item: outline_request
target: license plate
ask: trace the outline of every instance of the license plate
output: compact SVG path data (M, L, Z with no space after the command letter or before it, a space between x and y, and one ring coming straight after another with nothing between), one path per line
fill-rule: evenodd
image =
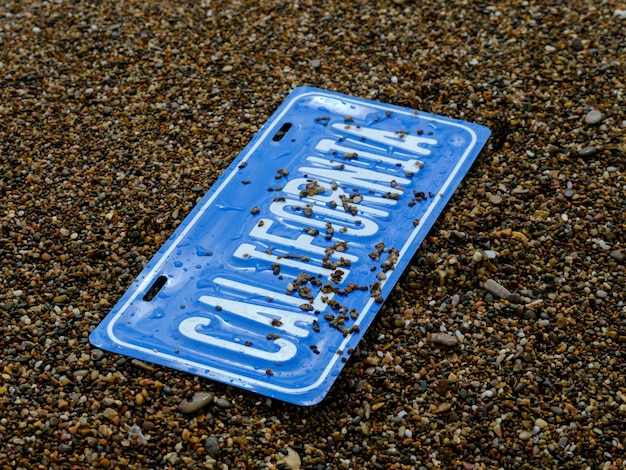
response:
M398 279L489 137L489 129L475 124L308 87L296 88L236 159L231 164L134 281L130 288L90 336L92 344L102 349L163 365L300 405L313 405L324 398Z

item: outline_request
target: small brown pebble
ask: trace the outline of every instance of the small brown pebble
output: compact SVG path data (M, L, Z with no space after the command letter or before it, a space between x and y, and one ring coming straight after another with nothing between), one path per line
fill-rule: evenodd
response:
M433 414L437 415L445 413L451 410L451 404L446 402L447 403L442 403L437 407L433 410Z

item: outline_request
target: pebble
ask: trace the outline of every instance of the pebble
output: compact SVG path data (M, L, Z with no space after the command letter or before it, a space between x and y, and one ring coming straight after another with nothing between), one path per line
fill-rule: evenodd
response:
M455 336L445 333L431 333L431 341L435 344L437 344L450 347L458 345L458 340Z
M610 252L610 255L615 261L622 262L626 259L626 250L616 249Z
M503 299L508 300L513 303L521 303L521 297L519 294L510 292L510 291L496 281L492 279L488 279L484 284L484 288L489 292L494 295Z
M593 109L586 114L585 119L585 123L590 125L594 125L599 123L603 118L603 114L599 111L595 109Z
M559 416L563 415L564 411L561 407L557 406L551 406L550 409L551 412L556 415Z
M287 455L277 461L277 465L285 466L289 469L294 470L299 470L301 467L301 459L299 454L295 450L288 446L287 451Z
M110 420L112 420L116 417L118 416L118 412L115 410L111 408L106 408L102 413L104 417Z
M231 407L231 402L227 399L223 398L219 398L216 402L216 405L221 408L226 409Z
M501 204L503 200L502 196L495 194L490 196L489 195L489 200L492 204L496 205L500 205Z
M178 406L178 411L184 414L191 414L205 407L210 404L214 402L214 394L210 392L206 392L200 391L193 394L190 399L186 398L181 401Z
M216 456L219 451L220 448L218 439L214 436L209 436L205 441L204 446L209 456L213 457Z
M531 439L533 434L532 433L531 431L523 430L519 432L518 435L521 440L527 440Z
M59 443L58 449L59 453L64 454L68 454L73 452L72 446L71 446L65 443L61 443L60 445Z
M146 444L147 440L144 435L141 429L138 425L134 425L129 428L128 433L128 439L129 441L141 444Z
M104 356L104 352L102 350L95 348L93 350L92 348L90 355L92 360L96 361L100 360Z
M577 37L572 40L572 48L576 51L580 51L584 48L582 40L579 38Z
M437 415L445 413L451 410L451 406L453 406L449 403L441 403L433 412L433 414Z
M582 148L578 151L578 155L584 158L589 157L595 155L598 151L597 147L595 146L587 146Z

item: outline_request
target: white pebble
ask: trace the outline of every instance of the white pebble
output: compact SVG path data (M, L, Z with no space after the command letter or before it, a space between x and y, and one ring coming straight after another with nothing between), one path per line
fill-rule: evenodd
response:
M620 19L626 19L626 10L620 9L616 9L613 14L613 16L617 16Z
M398 77L396 76L392 76L391 79L391 83L396 84L398 83Z
M586 124L593 125L599 123L603 118L603 114L599 111L595 109L593 109L587 113L585 117L585 122Z
M485 250L484 254L485 253L487 255L488 259L495 259L497 256L497 252L496 252L492 250Z

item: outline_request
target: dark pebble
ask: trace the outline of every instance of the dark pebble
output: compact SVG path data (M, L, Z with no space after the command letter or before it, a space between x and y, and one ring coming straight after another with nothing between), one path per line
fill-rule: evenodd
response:
M621 262L623 262L626 257L626 254L624 250L615 249L610 252L610 256L616 261Z
M62 454L67 454L72 452L72 447L69 445L64 443L60 443L58 447L58 452Z
M205 448L210 457L214 457L219 451L219 442L217 438L213 436L211 436L206 439L205 444Z
M537 316L535 312L531 310L526 310L524 313L524 318L530 320L536 320L537 318Z
M581 39L577 37L578 38L574 38L572 42L572 47L575 51L579 51L583 50L583 46L584 47Z
M586 146L578 151L578 155L583 158L592 156L596 154L598 150L596 146Z

